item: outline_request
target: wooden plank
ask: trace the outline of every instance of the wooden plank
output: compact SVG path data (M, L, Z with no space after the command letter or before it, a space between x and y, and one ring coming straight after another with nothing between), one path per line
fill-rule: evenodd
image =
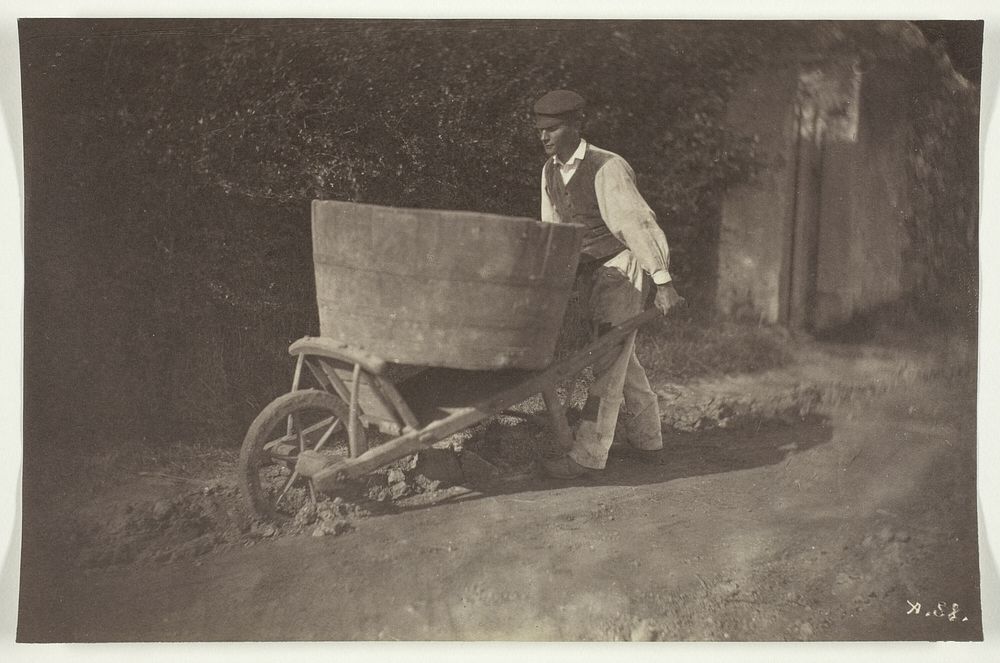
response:
M349 346L329 338L321 337L312 337L306 336L292 343L288 352L293 355L298 354L315 355L328 357L350 365L360 364L370 373L378 375L384 373L388 363L383 359L372 354Z
M584 228L574 224L546 224L535 220L461 211L403 209L335 201L314 201L312 208L313 257L321 335L348 346L359 344L387 361L471 369L524 368L538 370L550 363L568 295L573 285Z
M361 434L358 407L358 394L360 385L361 365L355 363L353 374L353 384L350 398L348 430L349 446L351 456L356 457L360 456L362 452L362 445L359 436Z
M297 391L301 377L302 366L304 362L304 356L300 354L296 361L296 365L293 377L291 391ZM288 417L286 423L286 434L291 436L292 428L292 421L291 417Z
M319 364L319 359L315 362L308 359L308 358L304 360L306 366L311 372L318 383L327 391L335 391L332 385Z
M382 392L402 418L403 424L413 430L417 430L420 426L419 421L399 391L393 383L376 377L382 388Z
M344 403L349 403L351 399L351 392L346 385L338 373L336 368L329 365L329 359L322 357L312 357L305 362L312 371L317 380L327 391L331 391L341 398ZM364 412L364 404L359 401L361 408L361 412Z
M336 371L335 367L330 366L327 361L321 358L318 362L323 372L334 389L343 401L350 402L352 395ZM359 366L355 363L355 367Z
M358 387L357 395L359 408L359 416L364 420L369 420L380 425L387 423L394 426L398 429L402 429L404 425L397 415L395 409L387 400L384 394L379 391L378 383L386 382L379 376L373 376L362 370L362 380ZM329 379L339 393L343 390L343 400L349 403L351 391L346 387L344 380L353 380L353 368L347 371L332 365L334 361L324 357L320 362Z
M296 360L296 364L294 372L292 386L290 391L297 391L299 386L305 355L299 354Z
M380 385L381 380L377 376L373 377L362 374L359 376L363 382L367 384L381 406L381 410L385 412L389 417L392 423L401 428L403 424L395 408L389 401L387 397ZM366 409L366 413L371 418L371 413ZM359 383L359 390L361 386Z
M374 403L365 403L364 390L358 395L359 419L366 425L375 425L384 433L392 435L399 435L401 431L405 429L405 424L394 415L392 406L384 401L377 400L380 396L372 387L370 382L366 381L369 391L376 395L376 403L380 406L378 414L367 410L368 406ZM351 403L351 392L338 374L337 369L327 364L330 359L321 357L310 357L304 362L316 379L325 390L335 393L346 403ZM376 377L383 385L388 382ZM383 413L387 414L389 418L379 415Z

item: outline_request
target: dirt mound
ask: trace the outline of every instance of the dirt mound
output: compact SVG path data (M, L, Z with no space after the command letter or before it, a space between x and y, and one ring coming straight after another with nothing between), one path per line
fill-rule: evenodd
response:
M234 479L221 479L193 486L194 481L184 482L170 490L148 490L148 481L140 480L115 492L119 497L98 501L79 511L71 524L69 543L77 552L76 564L87 569L147 562L161 563L192 559L222 548L252 545L258 541L283 536L308 534L317 536L342 534L353 529L352 520L370 515L370 511L362 505L338 497L303 506L292 520L282 523L268 523L255 519L245 508ZM133 499L121 500L122 493L132 493Z
M85 567L100 567L152 560L160 562L194 558L224 544L238 542L249 531L249 521L238 507L237 489L233 482L215 481L200 487L185 486L173 494L159 495L120 502L96 504L79 513L74 524L75 543L79 551L78 563ZM138 481L137 491L141 490L142 481Z
M498 469L472 452L449 448L427 450L383 469L350 486L336 496L322 497L314 504L305 498L292 519L276 523L259 520L246 509L234 477L206 481L182 477L166 478L151 472L122 484L86 504L58 525L65 542L76 556L75 565L90 569L142 563L166 563L193 559L214 551L287 536L335 536L353 531L356 520L396 509L397 503L416 498L431 498L471 479L496 476Z

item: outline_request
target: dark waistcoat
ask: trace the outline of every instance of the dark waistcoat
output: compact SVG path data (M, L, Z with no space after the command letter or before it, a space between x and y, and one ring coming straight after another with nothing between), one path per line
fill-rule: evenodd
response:
M598 171L609 159L613 158L613 154L588 145L584 158L579 164L568 184L564 184L559 170L550 158L545 164L544 171L547 193L561 221L580 224L586 227L582 250L581 262L610 258L626 248L622 242L612 235L601 216L595 188L595 179Z

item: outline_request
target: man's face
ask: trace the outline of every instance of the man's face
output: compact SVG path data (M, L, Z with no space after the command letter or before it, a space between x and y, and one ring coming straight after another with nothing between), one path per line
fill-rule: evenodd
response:
M580 129L575 123L562 122L550 128L538 129L541 142L547 155L558 155L563 162L571 156L579 144L580 138Z

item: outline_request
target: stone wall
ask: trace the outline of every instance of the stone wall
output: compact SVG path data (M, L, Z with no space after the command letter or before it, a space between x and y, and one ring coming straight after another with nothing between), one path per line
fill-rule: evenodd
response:
M903 63L881 61L862 67L858 58L843 57L778 69L770 68L752 75L731 106L728 119L737 129L760 136L762 151L769 155L769 168L757 182L728 192L723 205L719 261L718 308L726 314L819 331L847 321L855 314L896 299L904 292L903 260L906 244L904 224L909 208L905 153L907 117L906 91L908 74Z
M794 156L796 121L794 104L797 87L796 69L790 68L766 68L746 79L731 98L726 122L759 140L759 151L767 157L767 166L753 184L734 187L728 191L723 201L719 245L717 307L726 314L776 323L780 316L780 290L785 279L783 258L789 251L794 189Z

